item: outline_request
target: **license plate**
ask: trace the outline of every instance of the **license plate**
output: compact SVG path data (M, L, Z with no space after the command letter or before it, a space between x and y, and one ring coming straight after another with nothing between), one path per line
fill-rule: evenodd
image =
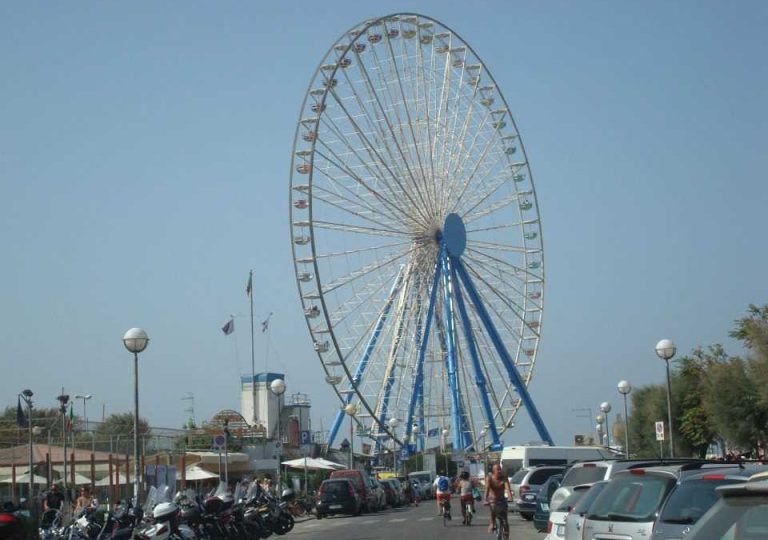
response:
M548 503L541 503L541 507L543 511L549 511L549 507Z
M342 507L342 505L338 505L339 504L335 505L329 505L329 509L333 509L331 510L337 509L341 509Z
M565 534L565 526L560 524L558 524L556 530L556 535L559 536L564 536Z

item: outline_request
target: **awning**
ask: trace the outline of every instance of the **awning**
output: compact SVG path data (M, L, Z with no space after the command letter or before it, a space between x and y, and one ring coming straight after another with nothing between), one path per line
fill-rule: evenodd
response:
M24 474L16 477L16 484L28 484L30 479L28 474ZM32 479L34 484L40 484L44 485L47 484L47 480L45 477L34 475ZM7 484L12 484L13 482L12 476L7 478L0 479L0 483Z
M200 467L194 465L187 468L185 474L185 481L197 481L211 479L216 478L220 478L218 474L208 471ZM177 480L180 480L180 477L177 477Z
M318 459L307 457L305 457L284 462L282 462L282 465L292 468L314 470L334 470L337 468L330 462L324 462Z

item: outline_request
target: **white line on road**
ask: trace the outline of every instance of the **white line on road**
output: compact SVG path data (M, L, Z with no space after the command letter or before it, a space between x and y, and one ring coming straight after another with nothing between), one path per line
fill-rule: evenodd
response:
M397 518L395 519L390 519L389 522L392 523L402 522L406 521L406 518Z
M434 517L423 517L416 520L421 522L424 521L430 521L434 519Z
M372 519L374 520L368 520L358 522L361 524L372 524L377 523L381 521L381 519Z

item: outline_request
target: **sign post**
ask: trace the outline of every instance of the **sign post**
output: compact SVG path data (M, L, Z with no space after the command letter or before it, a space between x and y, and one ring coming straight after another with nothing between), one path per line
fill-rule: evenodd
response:
M665 429L663 421L655 421L655 429L656 439L659 443L660 451L660 457L664 458L663 457L663 443L665 439Z

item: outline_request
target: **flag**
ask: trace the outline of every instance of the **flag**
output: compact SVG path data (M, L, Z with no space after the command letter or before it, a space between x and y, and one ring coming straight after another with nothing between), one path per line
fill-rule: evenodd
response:
M24 415L20 400L20 397L18 397L17 400L16 423L18 427L23 428L28 427L27 417Z
M261 328L262 332L265 332L269 327L269 321L273 313L271 311L270 313L266 319L261 323Z
M222 328L223 334L228 335L234 332L234 319L230 318Z
M74 422L73 405L71 404L70 403L69 414L67 421L67 430L71 432L73 429Z
M249 274L249 276L246 288L246 292L247 296L251 296L252 292L252 270Z
M429 438L437 437L439 434L440 429L438 428L433 428L428 431L427 436Z

